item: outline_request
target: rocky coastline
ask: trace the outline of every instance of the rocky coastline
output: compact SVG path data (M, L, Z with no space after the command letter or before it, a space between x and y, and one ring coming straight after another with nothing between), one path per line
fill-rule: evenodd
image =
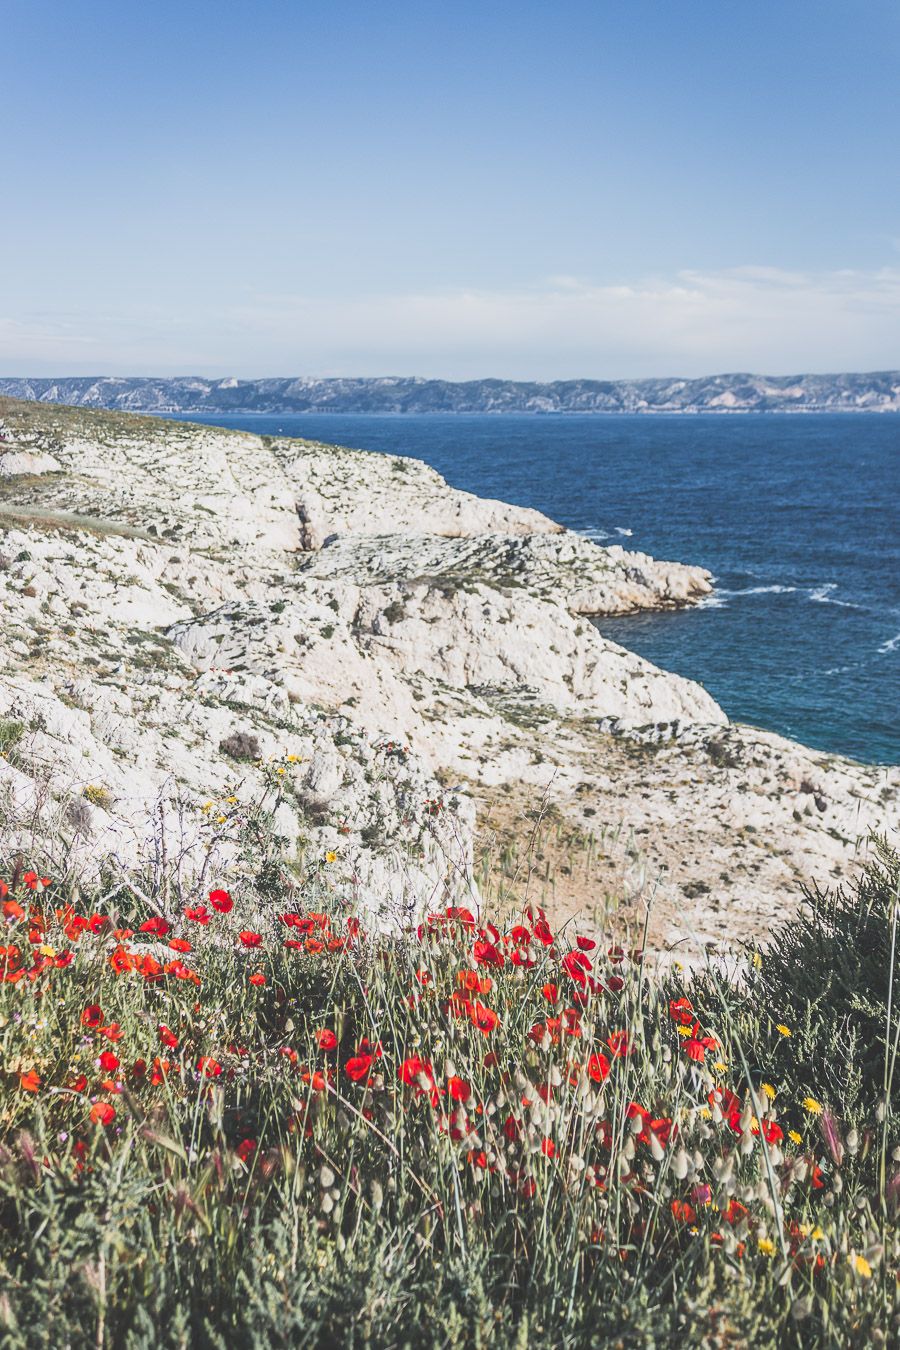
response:
M560 920L575 912L600 922L612 908L648 924L653 945L694 955L764 933L795 899L798 878L831 884L849 876L866 852L866 835L898 826L900 770L860 765L730 721L702 686L659 669L601 636L591 618L695 603L712 589L704 569L592 544L538 513L458 492L417 460L115 413L0 398L0 586L4 639L0 662L0 808L7 853L53 839L57 871L148 870L176 853L185 883L214 864L225 876L242 868L237 824L253 803L265 802L292 867L316 870L325 886L387 918L478 894L498 858L512 898L541 898Z

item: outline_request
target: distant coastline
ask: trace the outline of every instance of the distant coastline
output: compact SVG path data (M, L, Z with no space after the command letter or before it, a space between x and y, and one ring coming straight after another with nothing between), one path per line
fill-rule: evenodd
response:
M286 415L306 413L373 414L443 413L557 415L570 414L689 415L751 413L900 413L900 371L821 375L771 376L736 373L690 379L578 380L538 382L489 379L458 382L415 377L341 378L208 379L201 377L0 377L0 394L19 399L140 413L226 415Z

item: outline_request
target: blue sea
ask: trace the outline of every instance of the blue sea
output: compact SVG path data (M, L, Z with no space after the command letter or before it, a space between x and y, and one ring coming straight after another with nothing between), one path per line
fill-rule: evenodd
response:
M617 543L661 558L701 564L716 576L716 594L696 609L597 621L601 632L662 667L703 682L731 717L789 735L815 747L872 762L900 763L900 416L888 414L674 416L312 415L197 418L262 434L299 436L421 458L461 489L534 507L602 544Z

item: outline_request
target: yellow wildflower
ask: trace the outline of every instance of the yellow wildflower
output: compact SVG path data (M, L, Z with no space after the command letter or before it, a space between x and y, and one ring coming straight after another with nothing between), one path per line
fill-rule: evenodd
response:
M293 754L287 754L286 757L286 761L291 764L301 762L300 756Z
M227 817L220 814L217 818L217 823L222 824L227 823Z
M232 805L237 804L238 800L236 796L229 796L226 800L226 804Z
M792 1129L788 1131L788 1136L792 1142L798 1145L802 1143L802 1136L795 1130Z
M816 1241L824 1239L824 1232L817 1224L812 1230L810 1234L811 1239Z
M685 1038L692 1036L692 1027L680 1025L676 1027L678 1034Z
M754 952L752 960L752 963L755 969L761 969L762 965L762 958L760 952Z
M723 1061L720 1060L715 1062L713 1066L714 1070L720 1073L725 1072L727 1068L727 1064Z
M872 1269L869 1262L864 1256L857 1254L852 1254L850 1259L856 1274L865 1279L869 1279L872 1274Z
M809 1096L804 1099L802 1104L805 1110L811 1114L818 1115L822 1113L823 1109L822 1105L815 1099Z
M333 850L328 850L325 855L325 861L328 863L334 863L337 859L337 852Z
M201 809L203 813L209 813L213 809L214 803L211 801L207 801L202 807Z
M764 1255L770 1257L775 1255L776 1248L774 1243L769 1238L760 1238L758 1241L758 1250Z
M278 766L276 769L276 774L283 775L287 772L283 766Z
M776 1094L776 1090L773 1085L764 1082L760 1084L761 1090L770 1101L775 1099Z
M40 954L49 957L55 957L56 953L56 949L46 944L44 944L39 947Z
M786 1037L790 1037L792 1034L791 1030L784 1024L777 1024L776 1029L781 1036Z

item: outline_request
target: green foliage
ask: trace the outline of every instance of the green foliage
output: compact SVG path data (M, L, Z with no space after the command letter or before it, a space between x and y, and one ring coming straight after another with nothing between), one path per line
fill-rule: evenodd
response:
M532 935L525 964L510 960L518 938L500 942L498 963L468 920L444 917L423 932L354 936L343 912L328 918L322 882L290 883L261 839L255 882L198 921L165 896L120 888L75 936L66 899L15 873L7 924L6 979L0 983L0 1338L3 1349L108 1347L486 1347L578 1350L582 1347L864 1347L897 1343L900 1251L892 1164L873 1172L883 1082L857 1028L839 1074L826 1077L816 1055L835 1046L860 1017L876 1019L883 974L897 861L889 854L861 880L859 894L812 904L794 931L783 930L743 985L705 976L685 991L693 1007L672 1010L669 992L616 950L591 949L593 992L571 975L574 935L559 934L552 948ZM848 1079L863 1142L835 1158L802 1102L808 1092L835 1113L845 1109ZM838 972L825 1005L814 999L833 959ZM842 954L840 934L864 934L865 950ZM169 970L171 936L191 941ZM801 987L797 968L809 959L821 964ZM115 1112L106 1122L91 1117L107 1103ZM800 1143L780 1136L796 1120Z
M750 959L737 989L707 977L698 1002L716 1021L735 1019L752 1067L762 1072L772 1065L772 1028L780 1023L791 1031L778 1048L776 1063L784 1090L797 1101L808 1095L826 1100L843 1119L860 1124L875 1099L890 1094L894 1110L900 1109L900 1076L894 1070L900 1026L900 856L883 841L875 841L875 855L852 890L805 888L800 913L777 929L768 944Z

